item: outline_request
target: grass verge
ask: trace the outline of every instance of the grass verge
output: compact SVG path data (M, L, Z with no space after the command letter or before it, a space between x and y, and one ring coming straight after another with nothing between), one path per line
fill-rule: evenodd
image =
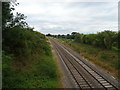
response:
M42 35L37 32L31 31L25 31L29 33L24 33L24 37L23 40L20 41L18 40L20 44L23 43L24 40L25 44L21 45L26 48L19 47L14 47L14 49L13 49L9 46L10 49L7 51L8 49L4 49L3 51L2 58L2 77L2 87L5 88L58 88L62 87L60 85L59 79L60 81L60 76L57 70L56 62L55 61L53 57L52 51L49 43L48 43L46 38L41 38ZM8 46L6 45L6 41L8 45L9 44L11 43L11 40L10 41L6 39L4 41L4 48L8 48ZM9 52L13 50L18 52L19 50L19 55L13 52L11 53ZM15 46L19 43L15 43L18 41L14 42L13 42L11 46L13 45ZM26 32L24 31L20 31L19 29L19 32ZM13 33L10 33L10 37L11 35ZM29 51L29 53L26 52ZM29 37L28 39L26 38ZM12 38L11 39L15 39L13 38ZM26 47L25 46L26 44Z
M15 57L12 55L5 54L3 51L3 57L2 55L3 59L3 88L59 88L60 86L59 79L60 77L58 72L57 71L57 67L52 55L51 49L50 48L49 55L38 52L39 53L33 53L31 56L27 57Z
M60 78L59 83L60 87L63 88L64 88L64 85L62 80L63 76L63 74L60 68L60 65L58 59L59 61L58 57L57 57L55 52L52 46L51 45L52 49L52 52L53 58L55 61L57 68L57 72Z
M119 61L118 56L118 52L112 51L113 50L108 50L100 48L94 47L90 45L83 44L75 42L74 40L66 39L59 39L57 40L64 44L78 53L80 53L81 56L83 56L90 61L95 64L101 67L109 73L115 77L119 79L120 79L119 75L120 75L119 71L120 72L119 62L118 59Z

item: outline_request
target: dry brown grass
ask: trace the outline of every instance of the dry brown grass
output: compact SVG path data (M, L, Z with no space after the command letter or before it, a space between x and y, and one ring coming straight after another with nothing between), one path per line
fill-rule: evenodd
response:
M12 65L13 65L13 67L15 67L17 69L21 71L26 71L32 68L32 65L38 62L36 61L38 57L40 59L40 54L34 53L34 54L32 54L31 56L28 57L22 57L20 56L20 57L17 57L13 60ZM35 59L36 58L36 59Z
M83 56L93 63L101 67L106 71L115 77L118 77L118 70L113 67L110 62L105 61L101 60L97 57L89 54L85 52L81 52L80 55Z

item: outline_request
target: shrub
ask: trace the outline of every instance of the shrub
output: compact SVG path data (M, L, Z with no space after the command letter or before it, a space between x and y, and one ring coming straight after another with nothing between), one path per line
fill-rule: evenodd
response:
M108 54L104 53L100 53L99 56L101 59L107 59L108 58Z

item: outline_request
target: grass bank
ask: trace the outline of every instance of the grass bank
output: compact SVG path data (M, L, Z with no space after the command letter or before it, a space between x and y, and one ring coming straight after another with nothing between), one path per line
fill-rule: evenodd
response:
M118 52L110 50L100 48L91 46L92 45L89 45L78 43L71 39L59 39L57 40L61 42L72 49L78 53L80 53L81 56L83 56L90 61L95 64L101 67L109 73L115 77L120 79L119 75L120 75L119 71L120 72L119 60L118 62L119 58L118 60Z
M49 43L44 35L40 33L23 28L17 27L16 27L9 30L5 30L3 33L3 52L2 56L3 78L2 78L3 83L2 84L3 88L59 88L60 86L60 81L59 83L60 77L60 76L57 70L57 68L55 60L53 58L52 49L51 51L50 43Z

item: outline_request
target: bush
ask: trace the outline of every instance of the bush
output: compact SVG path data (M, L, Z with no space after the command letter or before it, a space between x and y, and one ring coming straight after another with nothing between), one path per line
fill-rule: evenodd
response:
M3 50L7 53L6 55L3 51L3 88L31 88L50 87L59 87L58 84L58 76L56 70L55 62L53 60L50 46L46 39L45 35L42 34L38 32L29 30L28 28L14 27L15 28L8 29L4 31L3 32ZM13 55L10 55L8 54L12 54Z
M101 59L107 59L108 58L108 54L104 53L100 53L99 56Z
M68 39L72 39L76 42L90 45L97 47L104 48L109 50L113 48L112 47L115 49L114 47L118 47L118 41L120 34L119 36L120 33L119 32L115 32L108 30L106 30L102 32L98 32L97 34L82 34L75 32L71 33L71 36L70 34L64 35L59 35L58 36L59 38L63 38L63 36L65 37L64 38ZM50 35L54 37L56 36L52 35ZM69 38L72 37L74 38Z
M10 28L12 29L8 29L4 31L3 32L3 49L8 52L16 55L17 56L21 56L19 55L27 57L33 53L36 52L42 52L48 54L49 48L47 45L49 44L46 41L45 35L42 34L34 31L32 31L27 28L23 28L16 26L18 27Z

